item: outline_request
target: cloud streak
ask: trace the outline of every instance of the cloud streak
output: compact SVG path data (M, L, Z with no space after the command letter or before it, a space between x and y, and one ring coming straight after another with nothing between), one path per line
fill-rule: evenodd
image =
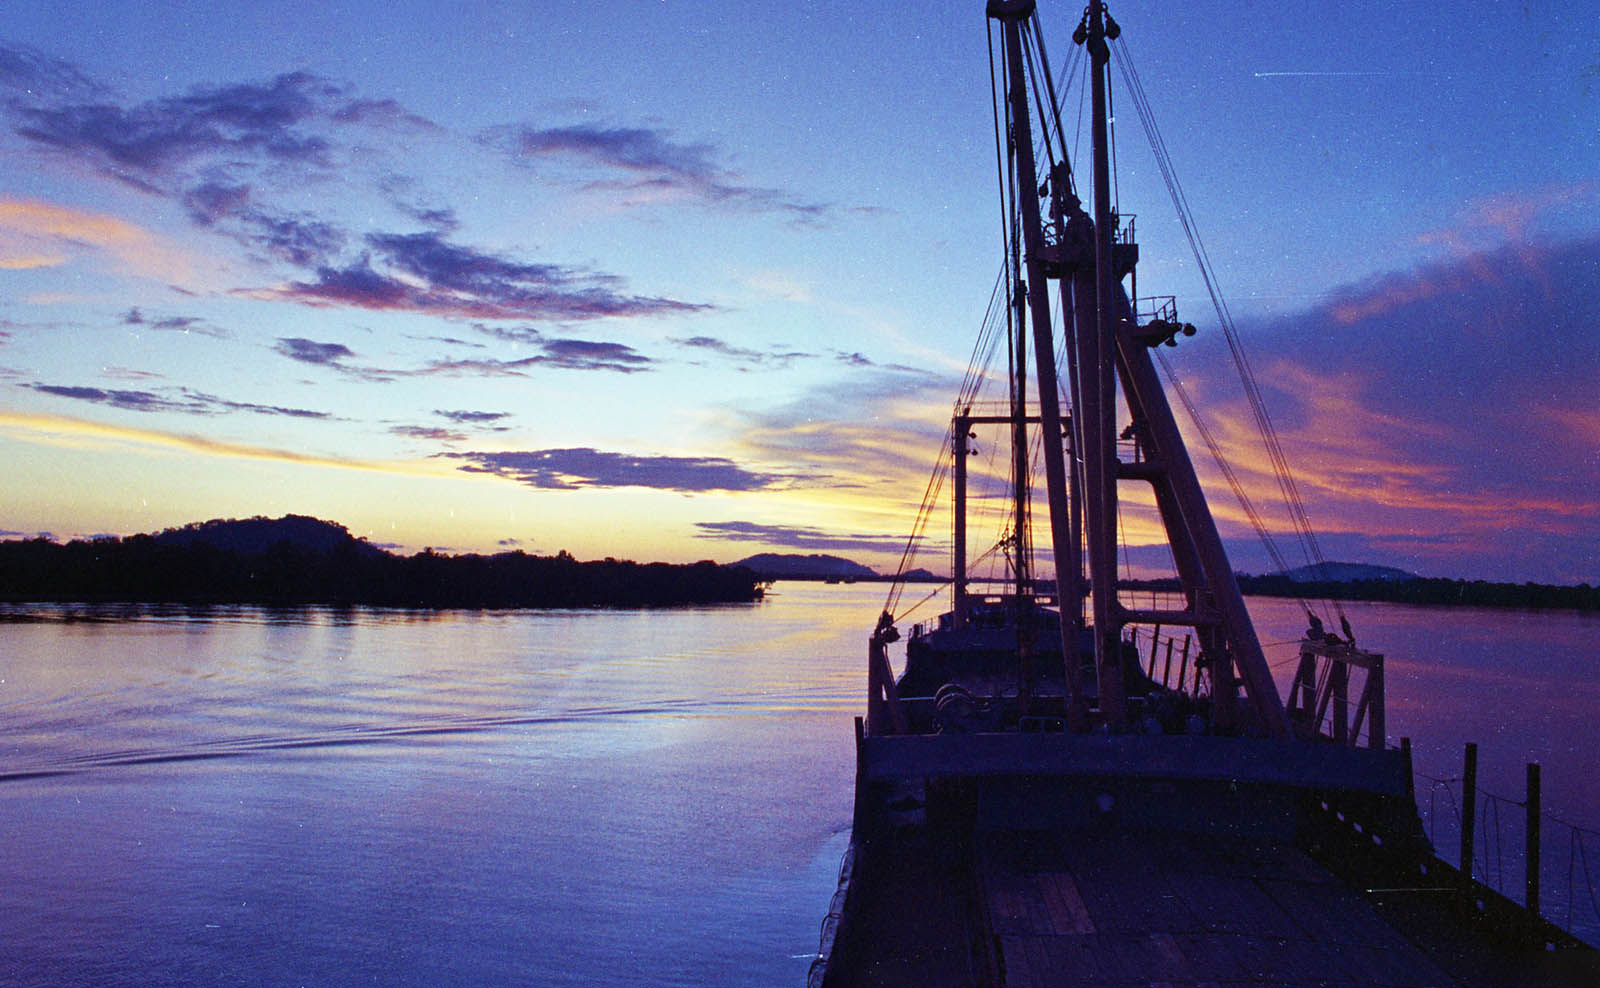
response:
M688 143L675 140L669 131L660 128L578 125L541 128L525 127L515 131L510 142L518 159L528 162L549 159L563 159L611 171L624 178L588 182L592 187L620 189L633 192L640 201L655 198L688 199L721 206L782 213L802 222L818 222L834 212L829 204L802 200L779 189L759 187L745 182L733 171L717 163L718 149L707 143Z
M54 385L35 382L24 386L38 393L126 410L150 413L169 412L197 415L218 415L236 412L314 420L333 420L329 413L299 408L235 401L187 388L165 389L161 392L126 389L105 389L89 386Z
M497 476L541 490L564 490L635 487L688 493L768 490L782 485L786 478L779 475L748 470L725 458L634 455L584 447L520 451L443 453L436 455L461 461L460 470Z
M318 265L313 281L296 281L258 294L318 307L351 307L379 311L409 311L446 317L497 320L569 321L695 313L709 310L711 306L664 297L633 295L621 291L616 277L555 264L530 264L446 241L439 232L408 234L370 234L364 239L369 250L356 261L340 266Z
M207 322L203 318L187 316L146 317L139 307L132 307L122 317L123 325L134 326L157 331L169 331L208 336L217 339L230 339L232 334Z
M818 354L778 347L761 350L737 346L719 338L701 335L684 338L669 338L668 342L691 351L718 356L741 366L741 370L759 366L772 366L785 367L797 360L814 359Z
M191 266L185 254L162 239L137 225L107 214L72 208L38 199L0 198L0 268L19 269L58 266L74 257L102 253L110 255L123 270L171 281L185 280Z
M855 533L843 534L807 526L759 523L742 521L697 522L695 538L720 541L750 543L810 551L860 551L898 553L906 547L906 536Z
M269 447L219 441L196 435L149 430L51 415L40 415L0 410L0 430L17 437L42 442L74 446L87 441L113 442L227 458L409 476L438 477L437 471L415 462L388 462L328 457Z

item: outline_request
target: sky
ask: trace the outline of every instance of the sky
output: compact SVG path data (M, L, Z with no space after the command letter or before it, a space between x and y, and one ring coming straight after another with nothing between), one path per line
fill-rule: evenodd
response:
M1002 260L984 4L634 2L370 3L207 5L63 0L8 11L0 37L0 537L127 535L215 517L314 514L389 548L727 562L759 551L828 552L892 570L910 528ZM1449 577L1600 584L1600 18L1576 4L1342 3L1307 23L1296 4L1112 5L1327 556ZM1212 309L1134 114L1116 122L1119 209L1138 218L1140 295L1172 295L1200 334L1166 354L1258 505L1273 488ZM1240 570L1268 567L1226 488L1213 485L1212 502ZM1067 67L1080 5L1041 5L1053 65ZM1159 562L1147 513L1131 507L1124 528L1139 575ZM939 521L917 563L945 572L948 524Z

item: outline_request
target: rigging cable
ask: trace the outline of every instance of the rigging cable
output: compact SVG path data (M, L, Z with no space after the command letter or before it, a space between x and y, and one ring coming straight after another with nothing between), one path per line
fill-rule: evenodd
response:
M1204 443L1221 470L1230 488L1246 514L1250 524L1280 571L1287 571L1287 566L1263 519L1246 493L1239 479L1221 452L1219 444L1199 414L1197 408L1164 353L1157 350L1156 355L1172 389L1199 433ZM1309 617L1312 613L1309 605L1303 598L1292 598L1298 601Z
M1291 521L1305 558L1321 573L1325 571L1326 562L1292 473L1228 308L1218 289L1208 253L1200 237L1187 201L1172 164L1170 154L1157 126L1147 97L1140 82L1125 41L1117 39L1118 63L1148 139L1218 317L1243 388L1273 468L1274 477L1288 509ZM1337 599L1333 604L1341 619L1345 617L1342 605Z

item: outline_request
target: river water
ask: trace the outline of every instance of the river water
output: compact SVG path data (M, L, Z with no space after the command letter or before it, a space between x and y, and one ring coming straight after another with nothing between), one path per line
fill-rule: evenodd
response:
M374 610L31 606L0 607L0 885L10 891L0 929L0 981L9 984L349 984L730 985L803 983L849 831L853 767L851 718L864 706L864 639L882 602L882 587L782 583L765 603L667 611L428 613ZM1418 770L1441 780L1459 774L1461 741L1481 742L1484 788L1520 797L1523 761L1542 761L1547 807L1565 819L1600 824L1592 754L1600 743L1600 691L1591 668L1600 651L1600 618L1563 614L1345 605L1363 643L1388 653L1389 735L1415 737ZM1286 680L1302 618L1288 601L1252 600L1264 642Z

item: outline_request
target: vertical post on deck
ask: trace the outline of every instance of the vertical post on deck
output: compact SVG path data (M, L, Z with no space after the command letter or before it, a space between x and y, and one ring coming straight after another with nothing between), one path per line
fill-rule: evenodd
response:
M971 423L969 418L960 415L953 417L954 488L953 575L953 604L952 611L955 628L960 629L966 627L967 605L967 553L966 510L968 441Z
M1529 763L1527 767L1526 830L1526 885L1525 906L1536 918L1540 912L1541 802L1540 763Z
M1406 796L1407 804L1414 807L1416 804L1411 739L1403 736L1400 740L1400 748L1405 763L1406 783Z
M1460 870L1470 887L1473 865L1476 816L1477 778L1477 744L1469 742L1465 745L1463 787L1462 828L1460 847Z

